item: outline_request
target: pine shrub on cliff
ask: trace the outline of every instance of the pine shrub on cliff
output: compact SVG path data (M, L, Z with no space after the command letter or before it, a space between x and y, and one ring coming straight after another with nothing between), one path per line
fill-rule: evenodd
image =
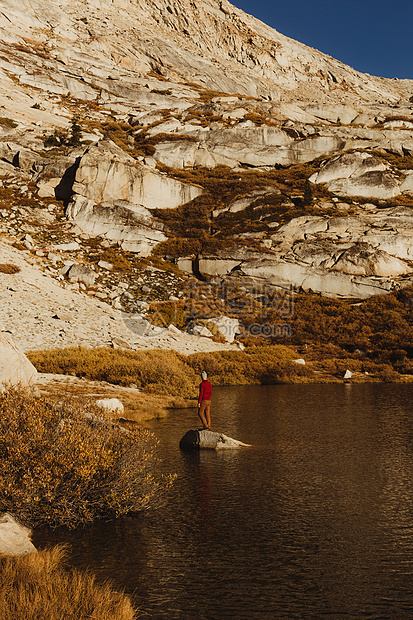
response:
M74 527L100 517L111 517L144 509L156 500L162 488L169 484L172 478L156 477L156 441L153 435L146 430L138 428L128 431L108 422L88 417L93 411L72 403L55 403L44 398L36 398L21 390L12 389L0 396L0 512L9 511L23 522L32 526L42 524L53 526L63 525Z

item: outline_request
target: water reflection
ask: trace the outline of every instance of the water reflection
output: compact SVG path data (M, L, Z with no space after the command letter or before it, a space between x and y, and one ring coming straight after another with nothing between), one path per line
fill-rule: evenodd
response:
M196 412L181 411L151 425L161 442L165 470L178 472L177 480L162 509L89 528L80 532L36 532L35 542L73 541L73 564L91 566L102 577L110 577L125 588L153 619L201 620L344 617L349 618L409 618L413 616L412 572L413 494L411 402L413 387L408 385L305 385L226 388L214 390L213 427L254 446L240 451L183 453L177 447L184 432L196 423Z

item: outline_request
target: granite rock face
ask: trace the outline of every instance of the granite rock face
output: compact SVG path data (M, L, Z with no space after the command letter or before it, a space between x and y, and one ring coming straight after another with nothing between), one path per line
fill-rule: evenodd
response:
M37 374L37 370L31 363L20 348L16 345L8 334L0 333L0 392L5 390L9 386L16 386L29 387L35 383Z
M271 254L265 252L265 247L260 253L243 250L241 245L228 250L220 257L202 257L198 262L199 271L209 277L223 277L240 284L244 283L277 286L285 290L291 286L333 297L356 298L363 299L371 295L389 292L395 285L406 286L413 281L411 240L413 236L413 210L407 207L395 207L382 210L372 207L368 210L362 210L355 216L302 216L292 220L270 236Z
M145 257L175 245L162 243L176 234L159 215L159 210L193 209L207 219L211 240L219 239L219 224L224 221L229 248L206 255L181 256L181 250L167 255L184 271L206 279L300 287L327 295L361 298L411 284L410 215L413 193L412 80L388 80L363 74L322 53L290 39L223 0L192 0L133 2L125 0L83 2L64 0L2 0L0 19L0 103L3 107L0 125L0 174L7 200L15 200L17 210L24 206L28 226L15 226L16 214L0 208L1 230L32 253L79 252L72 262L87 263L86 239ZM224 200L227 189L207 197L210 171L230 177L234 192ZM97 290L103 277L96 266L95 292L119 309L127 298L124 292ZM314 196L305 203L301 185L295 182L307 178ZM93 273L88 280L72 277L71 285L85 285L91 295ZM65 206L64 217L56 206L49 211L54 199ZM56 239L71 227L72 239ZM179 231L178 247L187 231ZM286 174L274 180L280 169Z
M72 189L71 201L67 209L67 218L76 223L82 231L92 236L103 236L114 241L122 242L123 248L146 256L157 243L166 239L162 231L163 225L151 213L150 209L175 208L191 200L202 193L201 188L188 184L184 184L139 163L110 141L101 141L89 147L79 160Z

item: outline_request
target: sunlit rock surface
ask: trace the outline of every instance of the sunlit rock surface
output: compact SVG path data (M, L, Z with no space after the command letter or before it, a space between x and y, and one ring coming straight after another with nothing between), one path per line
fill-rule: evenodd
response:
M0 332L0 392L9 386L18 386L27 387L32 385L36 382L37 371L19 347L14 343L12 338L8 334Z
M13 556L24 555L35 552L37 551L31 540L31 530L28 528L20 524L13 516L8 513L4 513L0 515L0 555L8 555Z
M203 449L213 449L217 450L226 449L236 449L242 447L247 447L250 445L228 437L223 434L207 430L198 430L194 429L187 432L182 438L180 442L180 449L184 450Z

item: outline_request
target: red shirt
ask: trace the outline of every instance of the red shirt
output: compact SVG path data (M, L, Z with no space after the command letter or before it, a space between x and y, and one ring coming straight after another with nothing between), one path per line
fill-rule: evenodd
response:
M209 400L211 399L212 389L211 383L207 380L203 380L200 385L199 388L200 390L198 402L200 403L203 400Z

